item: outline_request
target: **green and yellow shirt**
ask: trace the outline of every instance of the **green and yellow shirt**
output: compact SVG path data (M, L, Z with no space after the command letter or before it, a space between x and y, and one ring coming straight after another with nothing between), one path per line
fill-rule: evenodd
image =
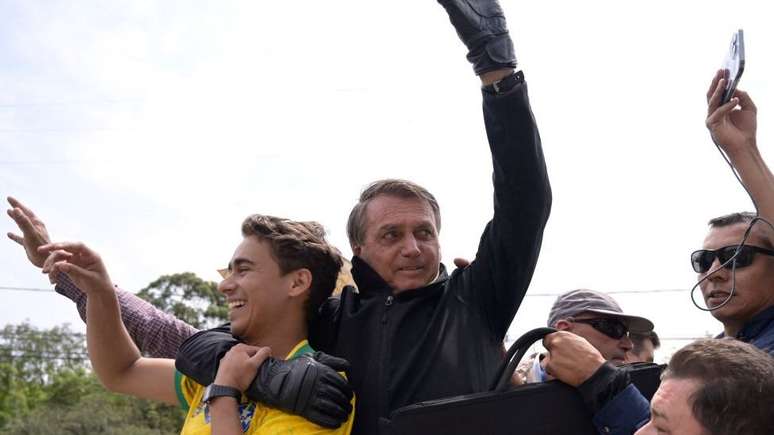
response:
M354 412L350 414L349 419L339 429L328 429L317 425L299 416L287 413L249 400L243 395L239 405L240 420L242 432L246 434L275 435L312 435L316 434L337 435L349 435L353 426ZM208 405L202 402L205 387L176 371L175 382L176 388L181 405L188 412L180 435L212 435L211 420ZM313 352L307 341L303 340L296 345L285 359L290 359Z

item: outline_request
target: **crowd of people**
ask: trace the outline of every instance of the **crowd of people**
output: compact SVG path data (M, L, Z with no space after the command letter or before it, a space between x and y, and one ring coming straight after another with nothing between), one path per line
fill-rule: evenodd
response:
M463 43L482 86L483 112L493 165L494 211L482 234L475 260L450 272L440 263L440 210L434 195L414 182L394 179L377 180L364 189L345 224L353 255L351 274L356 284L331 297L343 259L317 223L253 214L240 225L243 239L234 252L219 288L229 305L230 324L201 332L114 285L99 255L82 243L53 243L42 220L13 197L9 214L23 233L8 236L23 246L31 263L48 273L58 292L73 301L87 326L87 346L95 373L108 389L179 405L188 410L182 433L335 433L376 434L391 411L413 403L487 390L501 363L503 339L527 291L536 264L552 200L540 136L530 108L524 74L519 70L503 12L496 0L439 0ZM513 375L513 386L556 379L577 388L600 434L772 434L774 426L774 294L774 177L759 153L756 142L757 109L748 94L738 89L729 103L720 103L726 81L723 70L717 72L709 87L706 124L712 139L727 155L757 208L757 213L736 213L712 219L703 247L690 255L707 308L724 326L717 338L694 341L674 354L650 403L630 380L626 364L651 361L660 341L651 320L624 311L610 295L581 288L559 295L548 315L547 325L558 330L544 339L545 352L526 357Z

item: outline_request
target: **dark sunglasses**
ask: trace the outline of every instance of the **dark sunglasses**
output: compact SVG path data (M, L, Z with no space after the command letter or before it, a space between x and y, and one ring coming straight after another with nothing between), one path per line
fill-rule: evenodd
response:
M628 335L629 329L627 325L621 321L616 319L610 318L577 319L576 319L572 318L571 321L577 323L581 323L590 325L596 330L609 337L618 340Z
M691 261L693 269L698 273L704 273L710 270L712 264L717 257L720 263L730 270L733 267L740 268L748 266L753 262L755 254L760 253L765 255L774 256L774 251L756 246L748 245L733 245L720 248L716 250L697 250L691 254ZM736 253L738 248L738 253L733 262L728 262Z

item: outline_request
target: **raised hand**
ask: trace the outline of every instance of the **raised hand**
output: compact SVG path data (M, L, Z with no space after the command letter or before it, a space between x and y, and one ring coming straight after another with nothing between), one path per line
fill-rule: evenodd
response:
M34 212L16 199L12 197L7 198L11 208L7 210L7 214L14 220L22 234L22 235L10 232L6 233L9 238L24 247L27 257L34 266L41 268L49 254L38 251L39 247L44 245L50 243L50 238L44 223L36 216Z
M723 70L719 70L713 79L707 93L708 110L706 124L714 142L720 146L729 154L734 154L739 151L756 147L757 109L749 95L745 92L737 89L730 101L722 105L720 103L726 83Z
M102 261L98 254L80 242L63 242L47 244L39 247L37 251L46 256L43 266L43 272L53 276L59 273L66 273L73 282L77 286L90 296L103 292L113 292L113 285Z
M495 0L437 0L445 8L458 35L469 51L467 58L472 64L477 75L496 70L507 68L515 68L517 64L512 42L509 36L504 15L499 3Z

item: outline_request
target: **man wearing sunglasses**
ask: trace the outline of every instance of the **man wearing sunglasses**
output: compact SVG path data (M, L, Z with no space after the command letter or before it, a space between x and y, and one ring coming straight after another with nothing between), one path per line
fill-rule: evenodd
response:
M709 232L704 240L703 249L693 252L691 258L692 267L697 273L704 302L713 316L723 324L724 330L721 336L732 337L751 344L774 356L774 229L764 221L757 220L754 213L734 213L709 220ZM747 93L738 89L730 102L720 106L720 99L725 83L722 71L718 71L707 94L709 115L706 123L714 141L725 152L758 209L758 216L774 224L774 177L758 151L756 140L757 108ZM753 221L748 237L743 241L746 232Z
M547 322L548 326L571 333L583 338L599 352L604 360L616 365L626 363L627 353L634 348L628 332L646 334L653 330L653 323L642 317L625 314L618 303L610 295L592 290L581 289L568 292L559 296L552 307ZM545 369L550 356L536 354L521 363L516 371L518 378L514 381L521 383L541 382L553 378Z
M710 230L704 241L703 249L691 254L692 267L697 272L704 301L713 314L725 327L721 336L732 337L748 343L774 356L774 231L770 223L774 223L774 176L761 156L756 144L757 108L747 93L737 89L732 99L724 105L720 103L725 86L723 70L717 72L707 93L708 113L706 124L713 140L722 150L737 173L758 211L758 215L751 213L736 213L713 219L709 222ZM577 387L594 414L594 423L601 433L628 435L650 421L650 410L645 399L629 381L625 370L619 370L606 363L599 351L579 336L560 331L545 338L544 345L549 350L550 358L545 365L546 370L565 383ZM729 433L707 428L710 434ZM650 426L637 433L652 433ZM654 397L654 410L658 405L658 400ZM646 406L642 413L643 401Z

